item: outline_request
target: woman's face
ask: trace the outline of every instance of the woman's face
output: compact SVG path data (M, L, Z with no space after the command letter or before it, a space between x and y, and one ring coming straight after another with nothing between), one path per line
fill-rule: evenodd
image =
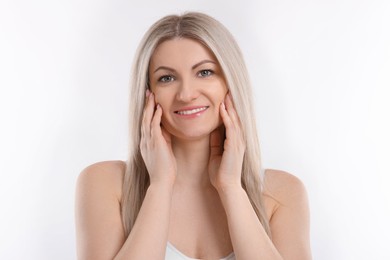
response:
M175 38L175 39L164 41L157 47L150 61L149 70L150 87L155 96L156 102L160 104L163 110L162 123L168 132L177 137L183 139L195 139L209 135L215 129L222 123L219 113L219 108L226 95L228 90L223 75L222 71L215 57L205 46L194 40L185 38Z

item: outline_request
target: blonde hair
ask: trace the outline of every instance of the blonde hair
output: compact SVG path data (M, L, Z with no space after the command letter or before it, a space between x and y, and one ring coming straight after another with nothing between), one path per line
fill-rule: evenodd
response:
M252 92L247 70L240 50L232 35L220 22L205 14L194 12L189 12L180 16L172 15L164 17L151 26L144 36L137 50L132 70L131 81L130 106L129 157L124 178L121 209L122 213L122 219L126 235L129 235L139 212L149 184L149 176L139 148L141 137L140 131L146 91L148 87L148 70L151 57L157 46L163 41L177 37L194 39L208 47L213 52L221 67L241 122L246 144L246 149L243 161L241 183L247 193L253 208L268 235L271 235L262 199L262 181L260 177L261 168L259 143L257 133L252 98Z

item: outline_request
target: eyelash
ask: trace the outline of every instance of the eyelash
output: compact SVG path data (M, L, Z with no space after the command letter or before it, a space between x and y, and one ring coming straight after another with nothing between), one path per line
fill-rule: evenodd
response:
M175 78L171 75L163 75L165 76L161 76L158 80L158 82L165 83L172 81L173 78ZM170 80L163 80L167 78L168 78L168 77L172 79Z
M196 74L199 76L203 78L206 77L208 77L214 74L214 71L210 69L205 69L200 71ZM172 82L175 77L171 75L164 75L159 78L158 77L158 82L165 83ZM208 72L208 75L202 76L201 74L204 72ZM171 79L167 80L165 79L169 78Z
M203 77L207 77L210 76L214 74L214 71L210 69L205 69L198 72L198 76L199 75L203 72L208 72L209 74Z

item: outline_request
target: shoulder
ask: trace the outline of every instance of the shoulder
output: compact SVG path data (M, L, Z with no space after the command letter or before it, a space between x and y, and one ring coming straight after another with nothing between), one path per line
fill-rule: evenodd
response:
M291 203L298 200L306 199L306 189L302 181L297 177L290 173L284 171L273 169L266 169L264 176L264 184L263 182L264 189L263 191L264 195L273 198L280 203Z
M103 161L94 163L84 168L79 175L77 181L77 188L87 191L88 190L95 190L99 191L103 193L113 193L120 200L122 188L123 178L126 168L126 164L124 161L116 160L114 161Z
M290 173L284 171L273 169L267 169L264 174L263 184L263 188L262 192L269 220L271 220L276 212L282 209L291 208L300 209L304 211L308 212L308 198L305 186L301 180L297 177Z
M124 162L120 161L103 161L88 166L81 171L77 181L75 210L77 250L78 258L83 259L112 259L119 250L123 244L125 237L122 225L120 202L121 198L122 180L126 166Z
M273 243L284 258L299 259L311 259L310 238L310 217L308 199L305 187L302 181L292 174L278 170L266 170L264 178L264 189L263 193L265 200L272 206L272 210L269 216L269 220Z

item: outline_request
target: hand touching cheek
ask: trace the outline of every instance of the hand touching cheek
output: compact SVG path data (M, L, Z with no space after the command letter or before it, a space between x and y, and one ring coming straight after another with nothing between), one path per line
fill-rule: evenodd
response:
M141 137L140 148L142 156L150 176L150 184L159 183L166 183L173 184L175 180L177 168L176 164L176 160L173 154L171 144L171 136L161 125L162 109L160 105L158 104L155 110L155 105L154 94L147 91L147 101L144 110L141 131Z
M210 136L210 149L209 172L211 183L217 190L232 186L241 187L241 174L245 149L246 148L240 123L230 95L229 93L225 98L225 102L220 104L220 113L225 129L225 140L223 133L220 128L213 131Z

